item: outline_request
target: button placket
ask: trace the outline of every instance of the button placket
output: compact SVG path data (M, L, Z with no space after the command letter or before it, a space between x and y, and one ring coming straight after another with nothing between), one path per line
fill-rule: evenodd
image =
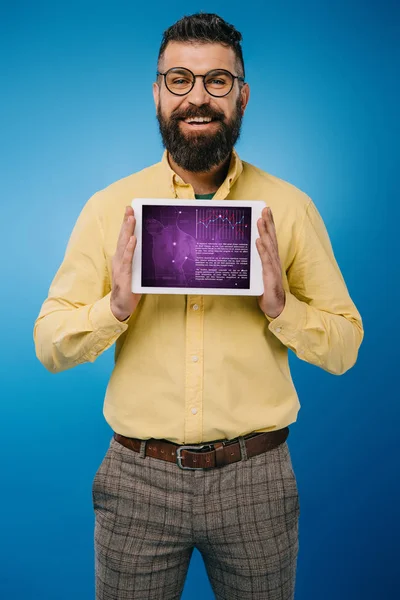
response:
M187 300L186 323L186 351L185 360L186 364L185 395L185 422L184 439L197 439L201 441L202 437L202 414L203 374L203 306L202 297L194 296L188 296Z

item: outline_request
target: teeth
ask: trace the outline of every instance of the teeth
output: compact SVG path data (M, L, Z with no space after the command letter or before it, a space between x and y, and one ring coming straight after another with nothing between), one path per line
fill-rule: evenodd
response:
M206 123L211 122L212 119L210 118L201 117L197 117L195 118L191 118L185 119L185 122L190 123Z

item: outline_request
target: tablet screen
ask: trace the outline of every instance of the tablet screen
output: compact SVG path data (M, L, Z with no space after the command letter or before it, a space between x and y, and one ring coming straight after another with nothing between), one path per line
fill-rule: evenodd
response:
M204 207L181 205L155 205L143 204L142 221L142 286L151 287L172 287L246 289L250 289L251 207Z

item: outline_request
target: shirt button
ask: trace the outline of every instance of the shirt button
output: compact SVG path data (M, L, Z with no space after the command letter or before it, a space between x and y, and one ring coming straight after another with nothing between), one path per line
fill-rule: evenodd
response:
M277 327L276 329L275 327L275 331L279 333L280 331L281 333L281 327Z
M192 408L191 411L193 415L197 414L197 412L198 412L196 408Z
M193 362L197 362L198 360L198 356L194 355L193 357L192 355L192 360Z
M198 310L199 306L196 304L195 304L192 306L193 310Z

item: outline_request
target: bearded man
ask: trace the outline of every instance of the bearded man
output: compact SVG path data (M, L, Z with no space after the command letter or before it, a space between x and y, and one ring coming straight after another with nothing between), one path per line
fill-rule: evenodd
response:
M95 523L95 579L97 600L174 600L180 598L194 547L201 553L215 597L219 600L293 600L299 540L299 492L286 439L300 407L288 364L288 348L301 359L339 376L355 364L363 335L362 319L351 299L333 253L326 228L312 200L296 187L240 159L234 148L249 99L241 46L241 34L216 14L199 14L182 18L163 34L153 91L158 121L165 150L162 161L116 182L90 198L78 218L62 262L35 323L34 337L37 356L52 374L94 360L116 342L115 364L104 399L104 415L113 432L108 449L95 475L92 488ZM134 197L217 200L263 200L267 206L259 220L256 247L261 259L264 290L260 297L207 295L135 294L131 292L132 262L136 244L134 212L129 202Z

